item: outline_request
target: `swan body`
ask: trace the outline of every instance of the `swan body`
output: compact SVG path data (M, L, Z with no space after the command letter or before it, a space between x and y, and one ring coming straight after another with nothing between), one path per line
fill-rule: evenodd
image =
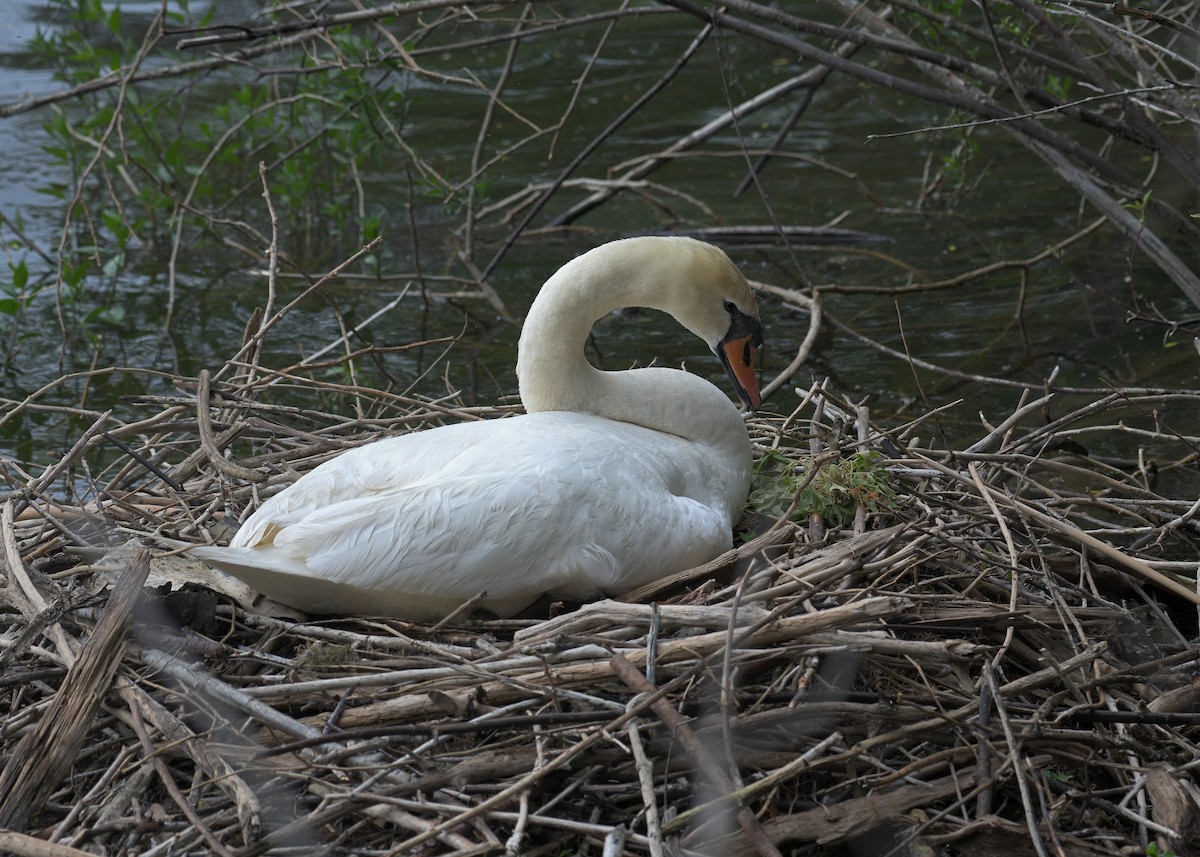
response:
M660 367L604 373L587 363L583 346L594 322L615 308L637 306L663 309L707 342L721 358L745 404L756 408L759 398L754 362L761 336L754 299L742 275L724 253L708 244L684 238L644 237L607 243L569 262L546 282L528 315L519 344L517 371L525 416L453 425L376 441L327 461L269 500L245 522L228 547L199 547L192 552L283 604L311 613L385 615L432 622L486 591L478 604L500 615L513 615L544 593L577 600L599 593L616 594L709 560L729 547L751 483L751 449L738 409L712 384L688 372Z

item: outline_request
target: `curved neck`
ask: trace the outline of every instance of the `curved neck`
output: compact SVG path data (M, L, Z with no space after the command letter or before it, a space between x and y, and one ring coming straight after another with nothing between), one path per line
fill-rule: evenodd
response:
M609 372L598 370L585 359L585 345L594 323L615 309L632 306L667 309L679 279L680 260L656 245L649 246L653 252L631 253L623 241L601 247L616 249L608 253L593 251L568 263L546 282L528 313L518 346L517 372L521 397L527 412L552 411L583 412L638 425L693 440L740 450L747 447L746 428L738 411L728 397L708 381L681 370L654 368ZM648 293L646 284L653 284L654 293Z

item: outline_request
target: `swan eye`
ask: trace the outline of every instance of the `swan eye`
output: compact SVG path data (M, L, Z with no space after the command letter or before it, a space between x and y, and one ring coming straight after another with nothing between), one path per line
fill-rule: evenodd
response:
M725 311L731 314L735 313L737 309L736 305L732 301L726 300L723 305Z

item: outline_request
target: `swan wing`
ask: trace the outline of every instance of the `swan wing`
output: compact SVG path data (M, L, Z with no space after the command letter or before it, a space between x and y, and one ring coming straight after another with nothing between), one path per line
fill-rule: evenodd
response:
M231 547L250 547L271 543L279 530L303 521L318 511L361 497L380 495L396 489L437 479L463 451L505 433L502 419L485 423L464 423L382 439L347 451L315 468L297 482L269 498L244 523L231 541Z

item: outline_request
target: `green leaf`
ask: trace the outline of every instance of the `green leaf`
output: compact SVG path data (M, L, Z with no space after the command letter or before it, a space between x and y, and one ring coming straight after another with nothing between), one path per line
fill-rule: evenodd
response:
M103 272L106 277L113 277L118 273L125 263L125 254L122 252L116 254L105 261L103 265Z
M22 260L12 267L13 275L12 279L14 291L17 292L23 290L28 280L28 269L25 261Z
M119 306L111 306L97 308L88 313L85 319L85 323L93 324L97 323L112 326L119 326L125 317L125 311L123 307Z

